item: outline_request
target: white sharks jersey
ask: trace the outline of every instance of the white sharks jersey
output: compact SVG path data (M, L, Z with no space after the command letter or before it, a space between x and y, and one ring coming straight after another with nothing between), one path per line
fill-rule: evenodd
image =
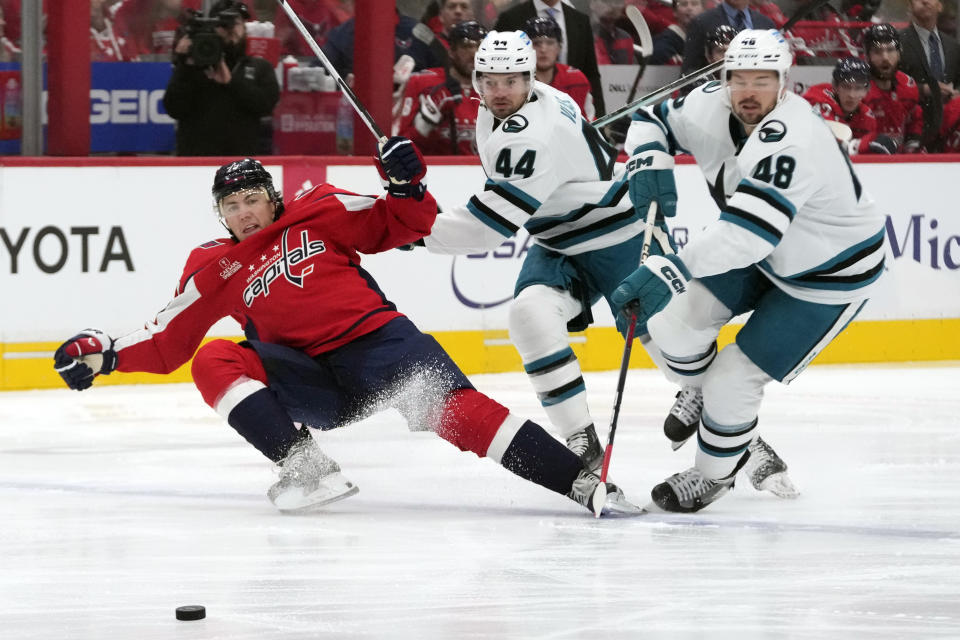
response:
M694 156L722 213L679 253L694 277L704 277L755 264L780 288L796 298L818 303L842 304L866 297L884 270L885 242L884 221L863 189L850 162L822 118L813 112L806 101L790 92L747 138L739 121L732 115L725 89L717 82L710 82L684 97L636 112L626 140L626 148L634 154L632 161L643 162L643 155L661 146L672 154L686 151Z
M616 152L582 116L579 108L568 95L541 83L535 83L535 96L518 111L504 120L496 120L486 108L481 107L477 120L477 141L482 164L488 179L483 191L471 197L467 205L439 215L425 243L430 250L438 253L459 254L495 248L524 226L538 244L563 254L571 255L604 248L620 243L642 232L643 224L630 202L623 165L615 165Z

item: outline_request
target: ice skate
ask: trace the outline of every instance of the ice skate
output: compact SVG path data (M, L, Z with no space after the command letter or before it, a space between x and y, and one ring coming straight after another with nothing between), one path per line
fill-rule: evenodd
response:
M787 473L787 465L767 443L757 436L749 446L750 455L744 467L746 473L753 487L759 491L768 491L779 497L790 499L795 498L800 494Z
M715 481L704 478L700 471L695 466L685 471L672 475L663 482L655 486L651 492L651 496L654 505L667 512L680 512L684 513L695 512L714 502L727 493L734 485L734 479Z
M281 462L280 479L268 491L268 496L271 501L281 512L288 513L307 512L354 495L359 491L358 487L343 476L337 463L323 453L321 449L310 439L292 447L286 458Z
M584 429L575 433L566 439L566 444L569 449L581 458L584 468L589 471L595 471L601 467L603 461L604 453L599 441L594 425L590 424Z
M702 393L700 388L685 385L676 395L676 400L664 422L664 433L671 442L672 450L677 450L692 436L696 433L699 423L703 407Z
M597 474L585 470L580 472L567 496L590 510L598 517L602 515L640 515L644 510L628 501L621 490L614 484L610 482L601 482Z

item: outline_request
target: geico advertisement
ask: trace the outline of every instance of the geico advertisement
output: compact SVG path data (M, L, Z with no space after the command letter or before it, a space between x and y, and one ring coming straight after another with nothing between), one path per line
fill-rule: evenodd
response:
M225 235L213 211L210 189L216 167L108 167L0 168L0 287L7 303L0 307L0 342L53 341L86 326L100 327L116 336L141 326L170 300L189 251L204 241ZM861 319L960 318L960 223L941 189L956 173L956 164L930 163L926 164L858 164L858 173L885 216L890 248L885 284L861 315ZM427 331L505 329L514 282L531 240L522 232L493 251L458 257L432 255L422 248L364 257L364 264L394 303ZM672 222L673 237L682 246L718 213L700 173L694 165L679 165L676 174L681 195L678 214ZM430 188L444 208L462 205L485 181L481 167L473 166L432 166L428 175ZM341 187L365 193L382 191L373 167L330 166L327 180ZM613 324L604 302L593 309L599 326ZM218 324L213 333L236 334L236 324ZM279 186L282 182L283 168L268 164Z

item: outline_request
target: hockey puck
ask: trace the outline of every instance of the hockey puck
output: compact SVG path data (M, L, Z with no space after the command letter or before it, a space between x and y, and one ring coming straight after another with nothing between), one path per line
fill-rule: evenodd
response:
M205 619L206 614L205 606L195 605L176 607L176 620L189 621Z

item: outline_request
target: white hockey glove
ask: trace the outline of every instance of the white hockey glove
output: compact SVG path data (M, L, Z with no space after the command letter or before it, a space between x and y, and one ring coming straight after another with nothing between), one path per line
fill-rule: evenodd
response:
M91 387L95 375L107 375L116 368L118 359L116 352L113 348L114 342L110 336L96 329L85 329L61 345L54 354L55 368L70 389L83 390Z
M441 122L443 115L440 108L437 104L429 95L420 94L420 108L414 119L414 125L419 134L425 137L429 136L435 127Z

